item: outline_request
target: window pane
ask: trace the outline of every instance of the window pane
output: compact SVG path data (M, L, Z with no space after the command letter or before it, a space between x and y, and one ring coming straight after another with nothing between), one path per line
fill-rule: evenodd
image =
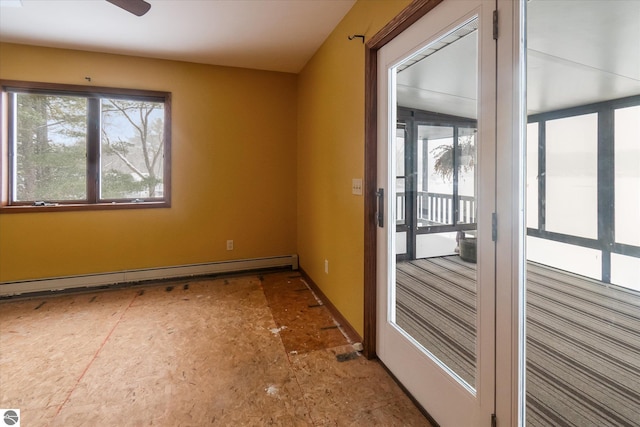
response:
M527 259L533 262L557 268L562 270L597 279L602 278L602 256L601 251L593 249L545 239L528 236L526 239L527 251Z
M101 113L102 125L100 170L101 178L100 199L134 199L159 198L163 197L164 143L164 103L141 101L134 101L115 99L103 99L101 103Z
M405 130L404 126L396 129L396 176L404 176L405 174L404 169L405 171Z
M427 147L427 160L426 164L427 172L426 199L423 203L423 210L419 218L419 226L453 224L453 186L454 164L453 142L454 128L450 126L420 125L418 129L418 140L423 140ZM423 175L423 171L418 171L419 175Z
M86 98L64 96L17 93L15 106L16 128L13 150L16 154L13 166L13 201L77 201L86 199L86 159L87 151L86 126L87 103Z
M640 228L637 223L640 216L640 106L626 108L615 110L615 133L614 137L615 155L615 238L616 242L640 246Z
M476 219L476 208L475 204L476 184L476 138L477 130L473 128L458 128L458 153L459 151L458 164L458 223L475 223Z
M546 230L589 238L597 238L597 113L546 121Z
M636 290L636 291L640 291L640 258L622 255L614 253L611 256L611 282L615 284Z
M422 234L416 236L416 259L453 255L456 255L456 248L458 244L456 240L457 232L448 232L446 233Z
M527 125L526 145L527 149L526 168L527 172L526 179L526 226L532 228L538 228L538 149L539 143L538 141L539 123L531 123Z
M396 253L397 255L406 254L407 252L407 232L396 232L395 235Z
M417 156L417 168L415 172L416 188L416 205L417 218L416 218L418 226L424 226L429 224L428 221L429 210L428 205L430 199L428 193L429 184L428 169L426 165L429 160L428 151L427 140L420 138L417 141L417 148L416 152Z
M405 138L405 131L404 124L399 124L400 127L396 128L395 150L395 162L396 168L395 172L396 178L396 208L395 212L396 218L396 224L401 225L406 224L406 190L405 167L405 147L406 143Z
M401 225L406 224L406 179L403 177L397 177L396 180L396 211L395 209L396 223L397 225Z

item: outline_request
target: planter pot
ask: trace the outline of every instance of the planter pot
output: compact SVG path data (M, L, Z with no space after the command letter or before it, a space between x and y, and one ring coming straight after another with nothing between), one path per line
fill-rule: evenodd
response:
M462 260L469 262L476 263L477 257L477 247L476 242L477 242L476 238L463 238L465 239L460 239L459 244L459 255Z

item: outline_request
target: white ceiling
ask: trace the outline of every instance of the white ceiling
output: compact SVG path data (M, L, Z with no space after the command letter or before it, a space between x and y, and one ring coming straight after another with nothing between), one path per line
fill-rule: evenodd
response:
M6 7L11 3L20 3L15 0L0 0L0 41L52 47L56 47L238 67L298 73L353 5L355 0L150 0L151 10L142 17L135 16L103 0L22 0L22 7Z
M477 113L477 48L478 40L476 30L399 73L397 79L397 97L400 105L413 108L471 118L475 118Z
M636 0L593 0L577 2L573 0L554 1L534 0L528 3L528 107L531 113L540 112L640 94L640 1Z
M566 0L529 0L527 4L528 22L527 47L527 102L528 114L548 111L640 94L640 0L590 0L586 1ZM398 103L403 106L473 118L476 117L476 57L477 34L474 32L446 47L398 74Z
M137 17L103 0L22 0L22 7L0 7L0 41L179 60L200 63L298 73L352 6L356 0L149 0L152 9L142 17ZM528 5L528 104L529 114L636 94L640 94L640 0L529 0ZM398 77L398 99L402 105L475 118L475 67L469 66L477 36L473 33L401 72ZM18 0L0 0L1 5Z

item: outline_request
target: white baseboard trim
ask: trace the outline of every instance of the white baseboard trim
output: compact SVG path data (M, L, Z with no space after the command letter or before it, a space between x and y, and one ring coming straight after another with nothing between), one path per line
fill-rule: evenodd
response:
M144 281L227 273L282 267L290 267L294 270L298 270L298 255L293 255L237 260L208 263L165 267L83 275L50 278L0 283L0 297L13 296L29 293L48 291L54 291L77 288L86 288Z

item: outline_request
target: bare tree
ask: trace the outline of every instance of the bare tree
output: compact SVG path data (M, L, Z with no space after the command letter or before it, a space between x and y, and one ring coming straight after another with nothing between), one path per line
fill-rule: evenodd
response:
M155 198L157 185L162 182L162 158L164 147L163 121L157 117L158 110L162 108L162 104L145 101L135 101L112 99L105 99L102 106L102 118L109 117L113 122L126 121L126 126L120 123L120 128L126 128L131 131L122 133L114 131L114 127L103 125L102 130L103 149L117 157L125 168L144 184L148 197ZM121 167L115 169L123 172Z

